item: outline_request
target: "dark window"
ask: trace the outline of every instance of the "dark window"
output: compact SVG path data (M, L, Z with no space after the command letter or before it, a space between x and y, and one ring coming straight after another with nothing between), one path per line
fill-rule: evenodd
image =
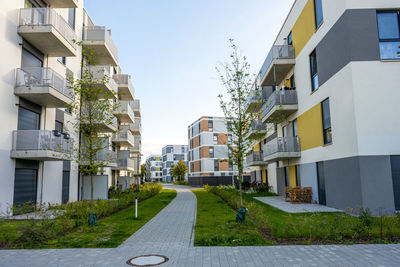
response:
M33 205L36 203L37 191L37 169L23 169L15 168L14 195L14 199L13 204L16 206L25 204L29 203ZM14 214L18 214L31 211L29 207L27 210L18 210Z
M218 134L213 134L213 144L216 145L218 144Z
M74 30L75 28L75 8L69 8L68 11L68 23Z
M231 145L232 145L232 135L230 134L228 134L228 144Z
M310 55L310 63L311 75L312 87L312 91L314 91L319 88L319 79L318 75L317 62L316 51L314 50Z
M57 60L64 65L66 65L66 57L58 57Z
M18 115L18 130L39 130L40 128L40 114L24 108L20 106L19 108Z
M317 28L319 28L323 21L323 15L322 0L314 0L315 14L316 29Z
M295 88L296 84L295 86L295 77L293 74L290 79L290 86L291 88Z
M324 205L326 205L326 198L325 183L324 170L324 166L323 162L318 162L316 163L317 167L317 174L318 190L319 204Z
M218 160L214 160L214 171L219 171L219 161Z
M300 169L298 165L295 166L296 180L296 186L301 186L300 171Z
M210 120L208 122L208 128L211 133L213 130L213 122L214 121Z
M292 36L292 32L290 32L290 34L288 36L286 42L287 40L287 45L292 45L293 43Z
M323 126L324 144L328 144L332 143L332 133L331 124L330 109L329 98L322 102L322 112Z
M62 188L62 204L64 204L68 202L69 200L69 191L70 175L70 171L63 171Z
M391 156L391 161L392 179L394 193L395 207L396 210L400 210L400 156Z
M63 131L63 123L58 121L55 121L55 130L56 130L62 133Z
M229 161L229 171L233 171L233 166L231 161ZM231 173L230 175L232 175Z
M377 17L380 45L381 59L385 60L396 59L400 59L399 53L400 51L400 11L383 11L381 12L377 12Z
M173 153L173 147L167 147L166 150L167 155L169 153Z
M298 135L297 123L297 119L296 118L293 122L293 136L297 137Z
M27 50L28 49L23 48L22 51L21 66L22 68L33 67L42 67L43 65L43 64L42 60L37 57Z
M283 137L287 137L288 136L287 131L287 125L283 127L282 130Z
M214 158L214 147L209 147L209 158Z

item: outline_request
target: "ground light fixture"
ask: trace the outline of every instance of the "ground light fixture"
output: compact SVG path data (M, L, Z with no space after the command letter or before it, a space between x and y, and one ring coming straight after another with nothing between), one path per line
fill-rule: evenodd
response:
M137 256L130 259L126 262L128 265L133 266L157 266L163 264L169 260L168 257L161 255L157 255L153 254L151 255L147 255Z

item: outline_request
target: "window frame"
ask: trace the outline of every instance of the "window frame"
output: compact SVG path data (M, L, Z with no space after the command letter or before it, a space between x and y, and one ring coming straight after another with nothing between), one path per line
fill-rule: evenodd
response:
M324 145L329 145L333 143L332 132L331 114L330 111L330 102L329 98L327 98L321 102L322 127L323 133ZM325 115L324 115L326 112L324 108L324 102L325 104L327 100L328 101L329 115L329 127L325 125ZM327 133L330 132L331 137L329 143L328 140L327 136L328 137Z
M323 9L322 0L314 0L314 13L316 29L317 31L320 28L324 21ZM321 20L318 24L317 9L316 1L319 1L321 5Z
M396 10L377 10L376 13L377 26L379 43L380 45L380 54L381 60L390 60L388 61L395 60L400 60L400 56L387 58L386 57L382 57L382 52L381 45L385 43L400 43L400 11L395 9ZM397 19L398 35L399 37L397 38L381 38L379 29L379 14L383 14L385 13L397 13ZM394 45L396 46L400 45L398 44ZM400 53L400 48L398 50Z
M209 158L214 158L215 154L215 151L213 146L210 146L209 149Z
M311 85L311 88L312 92L316 91L320 87L319 83L318 66L316 49L315 48L309 56L310 66ZM315 79L317 79L317 86L316 88Z
M213 130L213 120L208 120L208 130L209 132L213 132L214 128Z

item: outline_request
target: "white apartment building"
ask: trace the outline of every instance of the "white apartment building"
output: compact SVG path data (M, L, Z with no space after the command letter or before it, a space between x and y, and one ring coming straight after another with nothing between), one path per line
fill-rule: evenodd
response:
M170 174L170 168L181 160L187 165L188 165L188 146L186 145L168 145L162 148L162 158L163 164L162 169L163 175L162 180L166 182L170 182L173 181L173 177Z
M296 0L271 49L262 67L253 92L248 99L247 112L258 112L261 121L254 123L254 130L264 131L264 135L258 139L248 157L248 164L253 170L253 176L273 187L276 192L283 195L285 186L313 187L313 200L324 205L341 209L367 207L376 215L380 211L391 213L400 209L400 126L398 116L399 111L400 57L400 2L393 0L374 0L370 1L352 0ZM283 116L283 120L275 128L270 126L266 132L266 125Z
M163 171L163 166L162 155L151 155L146 158L145 167L146 165L146 181L157 182L162 181Z
M0 215L5 215L11 205L18 205L26 202L39 203L62 203L88 198L88 178L84 176L80 177L77 163L69 160L73 146L79 146L79 138L72 126L74 118L65 108L72 100L71 92L66 85L66 75L72 75L75 79L81 77L82 48L72 41L82 41L82 47L90 47L100 55L98 68L111 78L103 89L118 92L118 99L122 104L112 125L104 125L104 142L109 143L109 151L115 150L116 163L106 168L96 177L95 198L107 198L108 187L112 184L112 168L120 172L119 176L136 169L128 168L122 152L135 143L126 128L134 123L134 116L129 107L128 100L133 105L134 98L133 89L128 75L123 74L118 63L118 51L112 40L110 31L103 27L96 26L84 10L84 0L68 0L61 1L45 0L16 0L3 3L1 13L1 25L0 34L3 38L1 45L2 61L0 69L1 102L0 111L4 123L0 130L3 137L0 142L0 166L2 173L0 180ZM122 128L116 136L111 136L110 131Z

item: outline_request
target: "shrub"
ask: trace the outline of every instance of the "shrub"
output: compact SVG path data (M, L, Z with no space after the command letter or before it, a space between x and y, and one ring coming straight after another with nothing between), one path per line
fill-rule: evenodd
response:
M181 181L174 181L173 184L178 185L188 185L188 182L185 180Z

